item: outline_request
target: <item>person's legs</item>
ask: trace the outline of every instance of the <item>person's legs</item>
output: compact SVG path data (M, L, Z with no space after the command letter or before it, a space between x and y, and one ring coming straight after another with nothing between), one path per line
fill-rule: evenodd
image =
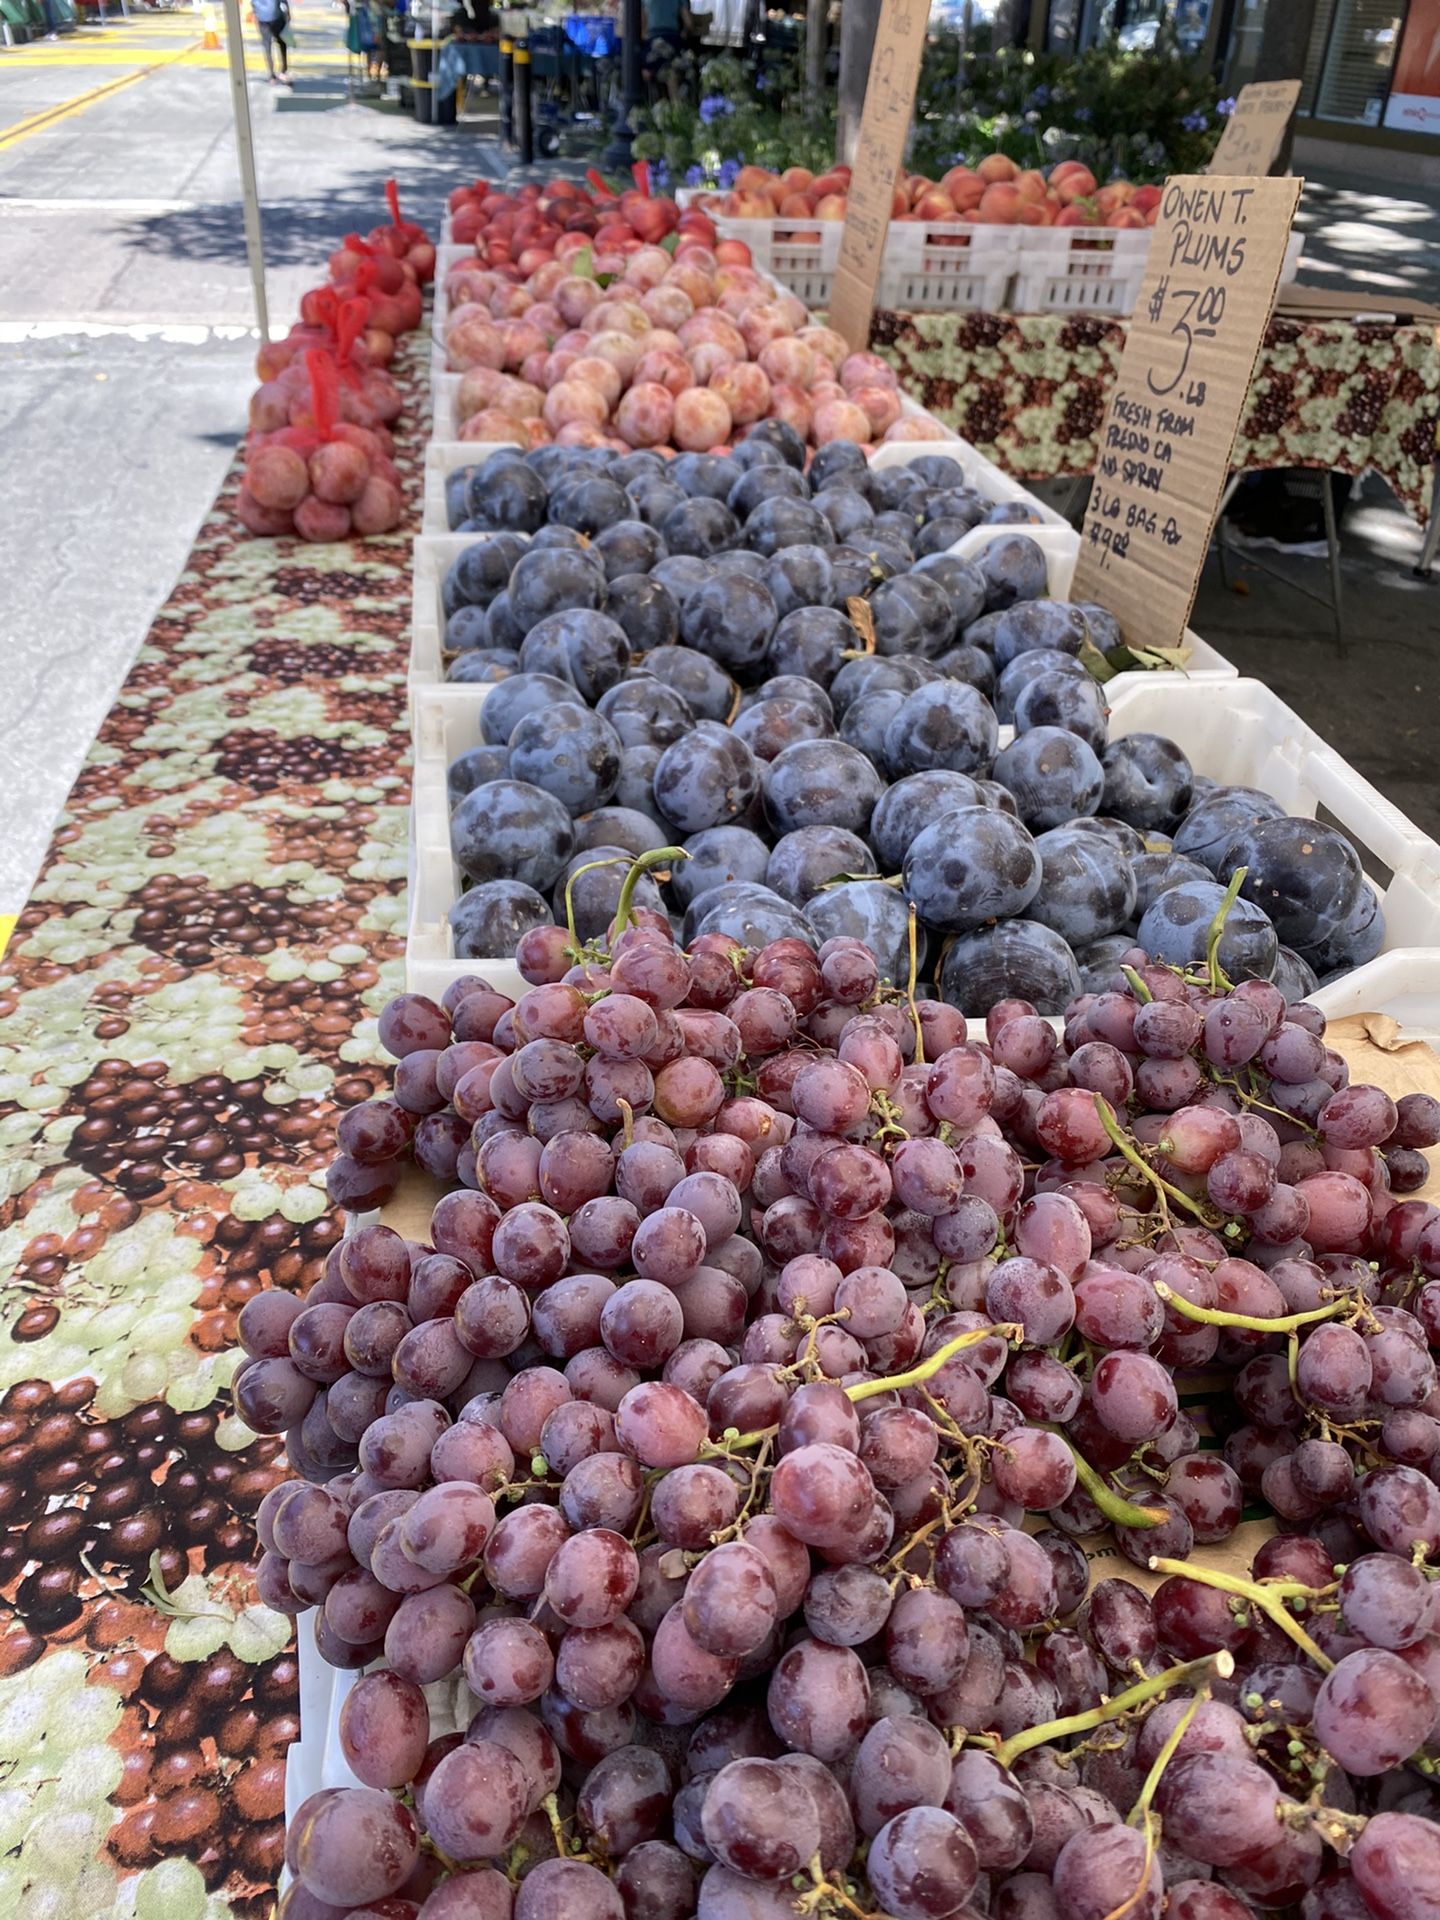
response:
M272 85L278 84L274 59L274 30L271 22L257 21L257 27L263 50L268 76Z
M280 76L284 79L288 79L288 49L281 29L278 26L275 30L275 42L279 65Z

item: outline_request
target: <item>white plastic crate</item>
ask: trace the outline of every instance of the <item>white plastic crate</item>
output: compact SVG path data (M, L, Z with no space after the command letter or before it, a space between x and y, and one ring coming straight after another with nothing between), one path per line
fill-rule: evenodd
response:
M904 221L892 221L888 229L875 301L878 307L894 311L937 310L1003 310L1022 232L1021 228L960 222Z
M743 241L750 249L753 267L767 274L812 307L827 306L839 257L844 222L805 218L746 219L712 216L720 239Z
M1324 819L1348 834L1384 903L1387 925L1386 949L1377 959L1315 995L1317 1004L1334 1017L1365 1010L1391 1014L1416 1038L1440 1038L1440 849L1265 685L1250 679L1138 673L1120 676L1106 685L1111 738L1148 730L1175 739L1198 772L1225 783L1249 785L1270 794L1291 814ZM480 970L500 984L507 961L457 961L452 954L447 914L462 889L450 852L446 770L452 757L478 741L483 689L465 688L465 701L446 701L428 688L415 694L416 747L415 802L412 814L412 888L406 962L407 988L437 996L461 973Z
M1017 229L1019 240L1011 305L1016 312L1078 311L1119 316L1132 312L1145 273L1153 230L1068 227L1025 227Z

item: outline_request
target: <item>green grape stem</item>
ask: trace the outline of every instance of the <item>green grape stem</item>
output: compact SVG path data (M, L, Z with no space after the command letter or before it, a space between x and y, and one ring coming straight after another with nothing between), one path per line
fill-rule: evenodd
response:
M1219 964L1219 948L1226 920L1238 900L1241 887L1249 870L1243 866L1236 869L1217 908L1207 933L1205 962L1211 993L1217 996L1229 990L1232 984Z
M1190 1579L1243 1599L1259 1608L1304 1652L1325 1672L1331 1671L1334 1665L1299 1624L1283 1603L1286 1598L1316 1598L1314 1590L1298 1582L1278 1582L1268 1586L1201 1566L1195 1562L1152 1557L1148 1563L1151 1571Z
M1311 1324L1337 1317L1353 1308L1355 1301L1348 1295L1327 1306L1270 1319L1199 1306L1163 1282L1154 1282L1155 1290L1161 1300L1185 1317L1211 1326L1247 1329L1264 1333L1289 1333Z
M1205 1207L1165 1180L1153 1169L1127 1137L1124 1128L1116 1121L1107 1101L1096 1093L1093 1097L1096 1113L1109 1139L1125 1160L1133 1166L1164 1196L1208 1226L1213 1226L1218 1218L1211 1209Z
M1020 1731L990 1748L997 1763L1008 1768L1027 1751L1071 1735L1088 1732L1144 1706L1176 1686L1191 1685L1217 1677L1227 1680L1234 1672L1233 1655L1223 1650L1167 1669L1107 1699L1097 1707Z
M685 860L690 857L684 848L677 846L669 846L650 850L638 856L633 862L622 886L617 906L612 939L616 939L628 927L634 892L641 876L650 869L665 863Z

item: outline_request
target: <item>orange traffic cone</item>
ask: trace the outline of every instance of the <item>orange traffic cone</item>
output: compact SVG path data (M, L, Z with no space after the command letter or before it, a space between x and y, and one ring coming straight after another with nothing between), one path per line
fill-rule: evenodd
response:
M207 5L203 9L204 28L202 46L203 50L219 50L221 43L216 28L215 12L213 6Z

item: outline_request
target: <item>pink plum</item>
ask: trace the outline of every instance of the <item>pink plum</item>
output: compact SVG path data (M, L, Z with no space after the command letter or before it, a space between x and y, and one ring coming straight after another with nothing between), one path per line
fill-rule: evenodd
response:
M863 445L869 443L872 437L870 421L863 409L849 400L827 400L815 407L812 425L813 439L818 446L836 440L851 440Z
M869 419L873 436L880 436L901 417L900 397L895 388L876 385L866 385L854 389L850 396L854 404L860 407Z
M697 384L707 385L721 370L737 363L735 357L727 346L713 342L701 342L688 350L687 356Z
M595 281L575 276L566 276L559 280L551 291L550 296L563 321L569 326L578 326L603 300L603 291Z
M675 396L673 423L674 445L687 451L708 451L729 439L732 424L728 406L719 394L710 389L696 387Z
M459 438L463 441L493 442L499 444L511 443L522 446L529 444L524 422L496 408L484 408L467 418L460 427Z
M772 382L785 384L801 390L808 389L816 377L817 369L815 352L802 340L791 336L770 341L759 354L759 365Z
M670 254L663 248L656 246L643 246L629 256L624 269L624 280L631 285L647 290L658 286L670 270L672 263Z
M771 397L771 382L757 364L738 362L717 372L709 383L710 390L719 393L729 407L732 423L737 426L751 424L765 417L769 412Z
M799 388L783 383L774 383L771 390L770 417L783 421L793 427L803 440L808 441L810 437L813 413L810 396Z
M847 344L841 335L829 327L814 325L801 328L796 336L818 355L829 362L832 371L837 370L845 360L849 351Z
M578 424L591 426L597 429L603 426L608 416L608 405L597 388L567 379L550 389L544 401L542 416L547 426L556 433L566 426Z
M630 447L648 447L669 444L674 416L674 398L666 387L656 382L643 382L631 387L620 402L616 415L616 425L621 436Z
M662 385L673 397L695 385L695 378L689 365L681 354L651 348L644 355L635 370L635 383L652 383Z
M642 307L654 325L674 329L683 324L695 311L695 303L682 288L667 282L647 290L642 300Z
M625 383L620 370L614 362L596 354L577 357L571 365L565 378L595 389L602 396L607 412L615 406L623 392Z
M788 317L779 306L773 303L767 303L747 310L740 323L740 329L751 356L758 356L765 346L776 339L792 335L793 328Z
M863 386L884 386L897 387L898 383L894 370L881 358L867 352L855 352L847 356L840 366L839 379L848 392Z

